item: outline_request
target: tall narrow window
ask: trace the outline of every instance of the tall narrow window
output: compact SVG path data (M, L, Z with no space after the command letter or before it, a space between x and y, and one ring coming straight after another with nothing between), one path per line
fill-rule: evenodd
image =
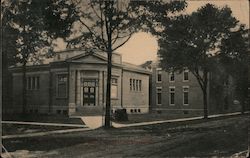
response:
M111 88L111 98L113 99L117 99L118 97L118 79L116 78L112 78L111 81L111 85L112 83Z
M139 89L139 84L138 86L139 82L140 81L136 80L136 91L140 90Z
M157 82L161 82L162 80L162 71L161 70L157 70Z
M183 81L188 81L189 79L189 72L186 68L183 72Z
M135 79L133 79L133 91L135 91Z
M32 89L36 89L36 77L32 77Z
M169 104L171 105L175 105L175 87L170 87L169 90Z
M130 91L132 91L132 79L130 79Z
M188 94L189 92L189 88L187 87L183 87L183 105L188 105L189 103Z
M162 88L161 87L157 87L156 92L157 90L157 98L156 99L157 105L161 105L162 103Z
M142 89L142 82L143 81L139 80L139 91L143 90Z
M67 96L67 74L59 74L57 78L57 97L64 98L68 97Z
M36 81L37 79L36 84L36 89L39 89L40 87L40 78L38 77L36 77Z
M175 81L175 77L174 72L169 72L169 80L170 82L174 82Z

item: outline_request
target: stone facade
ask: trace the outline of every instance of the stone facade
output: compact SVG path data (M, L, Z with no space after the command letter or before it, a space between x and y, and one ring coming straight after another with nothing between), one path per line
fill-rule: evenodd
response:
M42 113L53 113L74 115L75 114L83 114L87 115L98 114L103 114L105 107L107 72L107 66L106 68L107 59L106 54L101 52L96 52L92 54L85 53L81 50L70 50L68 51L59 52L52 61L47 64L31 66L27 66L27 107L29 112ZM114 53L112 60L113 65L112 70L111 103L112 111L121 108L126 108L128 113L147 113L149 108L149 77L151 72L138 66L122 62L121 55ZM13 104L12 104L14 112L21 112L22 108L22 72L20 67L14 67L10 69L13 79ZM130 80L134 80L134 86L137 86L137 91L130 90ZM141 89L139 91L139 85Z

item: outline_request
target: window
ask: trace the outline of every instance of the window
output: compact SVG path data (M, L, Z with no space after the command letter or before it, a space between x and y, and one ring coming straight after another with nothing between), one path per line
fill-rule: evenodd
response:
M161 87L157 87L157 98L156 99L157 105L161 105L162 103L162 88Z
M139 89L139 84L138 86L139 82L140 81L136 80L136 91L140 90Z
M161 82L162 80L162 71L161 70L157 70L157 82Z
M137 79L130 79L130 91L141 91L142 89L142 81Z
M143 81L139 80L139 91L143 90L142 89L142 82Z
M26 89L29 90L38 90L40 88L40 84L39 77L37 76L30 76L26 78Z
M171 105L175 105L175 87L170 87L169 90L169 104Z
M133 79L133 91L135 91L135 79Z
M189 88L187 87L183 87L183 103L184 105L188 105L189 103L188 96Z
M112 78L111 81L111 98L113 99L117 99L118 97L118 79L116 78Z
M174 72L170 72L169 75L169 80L170 82L174 82L175 81L175 77Z
M67 74L59 74L57 77L57 97L64 98L68 97L67 96Z
M184 70L183 75L183 81L188 81L189 79L189 71L188 70Z
M130 91L132 91L132 79L130 79Z

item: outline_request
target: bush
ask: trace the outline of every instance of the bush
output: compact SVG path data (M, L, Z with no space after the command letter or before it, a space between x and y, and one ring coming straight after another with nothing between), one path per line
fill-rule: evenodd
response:
M114 118L116 121L128 121L128 116L126 110L127 109L118 109L115 111Z

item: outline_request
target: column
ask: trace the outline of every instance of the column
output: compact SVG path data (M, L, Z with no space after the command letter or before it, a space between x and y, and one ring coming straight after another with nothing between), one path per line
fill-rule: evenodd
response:
M99 81L98 85L99 89L98 87L99 95L98 93L99 98L98 96L99 99L99 102L98 102L101 107L103 104L103 71L99 71L99 75L98 73L99 77L98 75Z
M77 74L76 72L77 76L76 74L77 81L76 84L77 82L76 87L76 104L77 106L81 106L81 96L82 98L81 93L81 79L80 70L77 70Z
M76 80L75 70L70 70L69 68L68 83L68 98L69 106L69 110L68 114L70 115L74 113L75 113L76 108L75 99L75 78Z

